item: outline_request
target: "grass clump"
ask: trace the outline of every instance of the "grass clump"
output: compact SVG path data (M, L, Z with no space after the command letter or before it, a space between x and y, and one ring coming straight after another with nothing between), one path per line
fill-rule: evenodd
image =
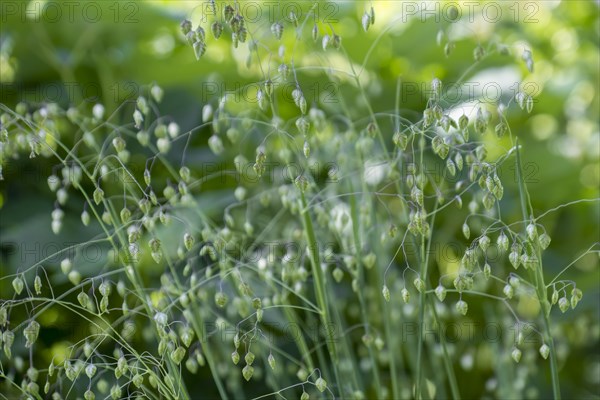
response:
M57 252L60 262L37 261L1 278L12 285L0 301L3 355L0 373L4 388L25 398L173 398L193 399L216 394L223 398L273 397L326 398L460 398L466 393L456 373L471 345L448 341L443 327L474 320L502 327L498 340L482 340L475 345L481 352L496 350L493 393L499 397L521 397L530 376L549 370L552 397L561 398L558 341L559 314L578 307L584 292L560 273L550 280L543 254L553 246L542 220L550 212L536 213L523 173L521 127L510 126L509 117L534 113L534 97L524 89L493 104L477 99L450 99L443 79L435 77L423 84L422 99L404 108L402 77L398 77L395 97L379 110L372 105L377 77L366 70L370 57L402 21L395 18L375 34L377 7L368 7L357 23L373 40L367 53L359 56L343 38L344 25L319 20L317 3L303 17L293 13L280 21L247 22L237 2L199 24L185 19L179 27L193 57L202 62L221 41L246 60L252 99L225 92L201 109L201 124L186 131L171 117L161 114L163 89L153 84L109 116L102 104L61 107L56 104L2 106L2 161L25 156L53 165L46 184L56 197L48 227L59 237L70 229L64 215L75 214L91 237ZM457 84L462 84L485 62L510 63L530 73L534 67L532 52L494 39L471 48L473 60ZM86 328L47 365L39 365L38 353L53 345L44 340L44 316L54 310L84 321ZM212 154L204 159L223 161L225 168L207 170L201 159L187 157L200 136ZM439 62L448 62L454 48L450 24L440 36ZM205 199L204 188L220 178L226 182L227 196ZM336 102L326 102L329 85L314 99L309 94L312 82L333 84ZM91 268L82 268L85 251L92 246L102 250ZM210 388L197 389L194 375L209 376ZM509 183L501 171L513 164L517 181ZM578 257L599 252L595 242ZM511 376L528 370L522 385Z

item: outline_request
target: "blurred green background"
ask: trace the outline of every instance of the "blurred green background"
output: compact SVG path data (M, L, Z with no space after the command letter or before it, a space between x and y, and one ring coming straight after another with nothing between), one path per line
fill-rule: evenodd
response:
M536 93L533 113L509 112L507 117L524 147L525 174L537 214L574 200L598 198L600 177L599 7L596 1L495 2L504 13L498 20L490 7L487 22L481 15L485 2L475 6L475 22L455 25L443 18L422 20L417 16L395 23L381 39L378 35L395 19L410 11L398 1L350 2L321 2L322 16L330 17L351 58L360 66L374 41L378 41L366 63L369 95L374 111L392 110L398 76L402 76L402 108L420 113L427 101L423 91L434 76L445 82L455 82L467 71L466 80L475 84L492 80L502 87L501 101L508 102L515 93L515 83L522 82ZM201 110L205 103L216 105L223 90L230 91L261 79L255 68L246 68L244 57L233 51L229 40L211 41L204 57L198 62L178 29L183 17L199 23L205 2L191 1L114 1L59 3L39 1L4 1L0 7L0 102L12 108L20 101L34 104L55 102L66 108L73 105L89 109L97 102L105 104L107 113L117 112L121 120L129 124L133 106L120 106L127 101L134 101L147 85L155 82L166 91L160 112L178 122L184 132L201 124ZM54 166L51 160L31 160L24 155L6 162L0 187L1 276L8 275L70 244L87 240L95 235L78 222L83 200L73 197L69 200L60 241L50 231L50 215L55 198L45 183ZM567 355L560 366L563 391L573 397L597 398L600 387L599 303L600 297L600 273L597 256L589 255L576 262L567 274L584 292L583 304L565 316L567 323L563 325L573 342L558 349ZM544 260L550 278L599 239L600 210L597 202L568 206L547 215L542 221L553 240ZM307 82L308 103L318 102L325 110L335 112L339 96L352 92L341 78L332 86L327 74L301 69L299 81ZM35 357L49 361L64 339L76 340L85 327L68 316L55 313L45 317L56 327L44 333L43 342L60 344ZM219 220L223 206L233 201L234 182L210 182L204 187L201 201L206 203L208 214ZM474 46L496 40L508 44L513 54L509 56L494 55L472 69ZM194 138L186 157L191 164L218 160L205 145L210 134L207 128ZM465 399L482 394L486 372L457 367L459 382L470 379L474 384L465 385ZM319 59L302 56L321 44L306 43L296 50L296 66L319 64ZM378 22L365 34L360 25L361 14L373 3ZM436 40L440 29L455 42L455 49L447 58ZM535 62L534 72L529 74L519 55L524 47L531 48ZM514 171L508 165L501 176L509 192L515 191ZM504 217L519 220L518 203L507 202ZM145 159L132 159L131 167L140 178ZM366 111L354 97L346 97L353 108L366 117ZM463 216L445 217L448 226L460 226ZM197 390L213 381L206 374L197 380ZM282 115L292 115L294 103L281 105ZM52 257L46 267L57 267L61 257ZM259 141L244 143L250 155ZM178 151L171 151L173 165L179 165ZM311 2L295 2L306 13ZM9 282L2 281L0 295L9 290ZM92 271L95 263L90 261L81 271ZM265 3L256 3L265 14L270 9ZM269 21L261 20L262 29L268 31ZM271 9L279 19L280 8ZM286 37L290 48L293 37Z

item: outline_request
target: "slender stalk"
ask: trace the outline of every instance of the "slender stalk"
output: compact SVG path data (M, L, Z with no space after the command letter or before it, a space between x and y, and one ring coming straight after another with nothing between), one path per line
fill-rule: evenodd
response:
M445 337L440 330L440 340L443 352L442 357L447 376L451 390L452 395L454 399L460 399L460 394L455 374L452 365L453 364L448 352ZM439 327L440 323L439 318L434 303L434 299L430 296L429 296L435 324ZM439 202L436 200L430 224L431 228L429 229L433 229L437 213L439 206ZM431 253L431 246L432 240L428 240L427 249L425 259L425 265L429 265L429 256ZM427 295L430 292L425 291Z
M400 345L400 349L396 350L396 340L398 335L393 335L391 326L392 324L392 317L389 303L380 295L378 298L378 306L383 309L384 317L382 321L384 328L385 342L389 354L398 355L389 358L390 377L392 389L392 399L398 399L401 397L399 387L399 382L397 362L400 364L400 370L402 370L402 358L403 350ZM377 268L372 269L370 275L371 287L383 288L383 282L382 277L384 276L385 264L377 262ZM384 250L382 249L381 242L373 239L372 244L375 254L384 254ZM376 214L371 212L372 223L375 227L378 224ZM368 188L364 180L362 183L364 192L368 194ZM373 206L371 201L371 208Z
M364 267L361 261L361 248L362 246L360 236L360 220L356 203L356 196L352 195L350 198L351 216L357 267L357 278L359 289L357 293L359 300L363 322L365 326L366 334L371 335L371 329L367 315L368 312L366 306L364 297L362 293L361 289L364 284ZM371 362L375 388L378 398L382 398L381 387L381 382L377 363L372 346L368 346L368 351Z
M329 351L332 357L332 364L335 377L338 388L341 392L342 386L338 367L339 361L339 355L335 343L335 339L329 337L330 330L334 325L330 317L328 301L325 290L325 285L315 233L304 193L301 190L300 205L304 229L308 245L314 283L315 292L318 306L321 310L321 318L327 332L326 342Z
M423 354L424 340L423 342L425 314L426 300L427 278L428 261L425 255L425 248L426 236L424 231L422 230L420 240L420 255L419 259L420 263L420 279L425 283L425 288L420 292L419 301L419 325L416 376L415 399L420 400L421 398L422 381L423 371ZM424 163L423 158L424 148L423 144L425 139L424 134L425 136L424 130L421 131L422 139L419 144L421 172L420 170L419 173L423 173ZM425 208L423 204L422 211L424 214ZM433 215L435 218L435 213Z
M419 325L417 358L416 375L415 399L419 400L422 398L421 391L423 371L423 333L424 329L425 307L426 295L425 290L422 290L419 297ZM424 278L427 274L427 266L424 260L425 252L424 239L424 235L422 235L420 250L420 256L421 264L420 269L421 279L426 282Z
M446 343L445 337L441 329L439 334L443 355L442 360L443 358L444 365L448 379L453 399L460 399L460 394L455 374L452 366L452 362L449 356ZM438 327L440 326L439 318L434 303L433 305L434 300L432 297L428 297L431 303L431 309L432 309L435 322Z
M561 396L559 382L556 351L553 339L551 335L549 315L550 313L550 306L547 297L546 288L544 281L541 252L538 242L536 242L532 244L535 250L539 265L535 267L534 281L536 285L536 292L543 316L544 334L544 339L548 344L550 351L550 360L553 395L555 399L560 400ZM521 163L518 138L516 141L516 169L519 188L521 208L524 223L531 218L533 223L535 224L531 202L528 191L521 172ZM529 270L530 276L534 274Z
M302 358L306 365L309 371L313 371L315 367L314 366L310 352L307 344L303 335L293 335L295 341L301 354ZM290 321L294 324L300 326L296 314L293 309L287 307L283 307L283 312L285 315L287 321Z

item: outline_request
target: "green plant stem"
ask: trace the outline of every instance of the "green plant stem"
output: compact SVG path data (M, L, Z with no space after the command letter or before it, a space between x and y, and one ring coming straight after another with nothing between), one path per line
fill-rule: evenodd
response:
M560 400L561 396L559 382L557 362L557 357L554 342L551 334L549 317L550 311L550 306L547 298L546 287L544 281L541 251L537 241L532 244L535 250L537 259L539 264L535 266L535 271L529 270L529 274L533 276L536 288L536 292L541 309L543 318L544 332L544 337L548 344L550 351L550 360L552 383L553 395L556 400ZM531 217L531 222L535 224L535 220L533 216L533 209L527 188L522 175L521 168L521 163L518 138L516 141L516 169L519 188L521 208L524 226Z
M425 249L426 235L421 231L420 250L420 255L419 259L420 263L420 279L425 283L425 288L420 292L419 301L419 328L416 374L417 375L415 391L415 399L420 400L422 395L421 395L423 371L423 350L424 340L423 342L426 300L427 278L428 260L426 260ZM424 149L423 142L425 139L425 134L423 129L421 132L422 137L419 142L420 160L421 171L419 173L423 173L422 169L424 165L423 158ZM422 212L425 212L425 206L422 207ZM430 227L430 233L432 228ZM433 215L435 218L435 213Z
M416 373L417 377L415 391L415 399L420 400L421 398L421 391L423 371L423 333L424 329L425 307L426 295L425 290L421 290L419 297L419 325L417 358ZM424 248L424 235L422 235L420 250L420 254L421 264L420 269L421 279L426 282L427 266L424 260L425 253Z
M193 312L195 316L191 321L197 336L199 339L200 346L208 363L211 374L219 392L220 397L225 400L229 398L223 384L218 376L218 370L208 342L208 338L199 336L204 332L201 327L204 326L200 311L197 306L196 301L189 302L192 306Z
M392 399L399 399L401 396L398 381L398 362L401 372L403 369L403 363L402 354L405 352L400 343L399 353L397 353L396 341L397 335L392 335L392 318L390 306L381 294L377 299L377 306L383 309L384 315L382 322L384 327L385 341L387 348L389 354L399 355L399 357L394 356L389 358L390 376L392 391ZM372 287L383 288L384 283L382 278L385 273L385 263L377 262L377 268L372 268L370 276ZM371 243L376 254L385 254L380 241L375 240ZM371 213L373 226L378 224L375 213ZM368 189L366 184L363 179L363 193L368 193ZM371 208L373 206L371 200Z
M326 342L329 351L332 357L332 365L338 389L341 393L342 387L338 368L339 360L338 352L335 343L335 338L330 338L330 329L334 326L329 314L330 311L325 290L324 278L315 234L304 192L301 191L300 204L304 229L308 245L314 283L315 292L318 306L321 310L321 318L327 332Z
M355 250L356 254L357 276L358 288L357 293L359 300L363 322L365 329L367 335L371 335L371 329L367 315L368 315L364 297L361 289L364 284L364 266L361 260L361 253L360 224L360 219L356 203L356 196L352 195L350 198L351 216ZM376 392L378 398L383 398L381 391L381 381L374 352L372 346L367 346L370 360L371 360L374 382ZM354 192L351 188L350 193Z
M301 353L301 356L307 367L310 372L314 371L314 366L311 355L303 335L293 335L297 345ZM285 315L287 320L299 326L298 318L294 310L284 306L283 311Z
M455 374L452 366L452 362L449 356L446 343L445 336L440 328L439 336L443 354L443 360L451 391L453 399L460 399L460 394ZM430 306L433 312L434 319L437 326L440 327L440 321L434 304L434 300L431 296L429 299L431 304Z
M445 337L440 330L440 340L443 352L442 357L444 364L452 395L454 399L460 399L460 394L455 374L452 365L453 364L448 352ZM430 296L429 298L434 319L435 324L439 327L440 326L440 322L434 303L434 299ZM433 230L437 213L439 208L439 202L436 200L430 224L430 229ZM426 253L425 264L429 265L429 256L431 253L431 246L432 240L429 240ZM426 286L427 288L427 281L425 281ZM426 290L426 294L428 294Z
M453 364L448 352L445 338L440 330L440 340L443 352L442 355L444 366L449 383L452 395L454 399L460 399L460 394L455 374L452 365ZM440 326L440 322L434 303L434 299L430 296L429 298L430 302L430 306L432 310L435 324L439 327ZM432 215L431 222L431 230L433 229L439 205L438 201L436 201ZM428 241L425 259L425 265L429 265L429 258L432 240ZM425 283L427 287L427 282L425 279ZM429 294L426 289L426 295Z

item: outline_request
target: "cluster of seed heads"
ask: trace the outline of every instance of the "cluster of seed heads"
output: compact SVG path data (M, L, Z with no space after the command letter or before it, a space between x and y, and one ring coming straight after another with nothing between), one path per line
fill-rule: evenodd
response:
M233 327L232 317L240 316L230 358L245 381L261 379L263 361L275 372L280 362L272 353L272 344L262 340L261 325L275 306L287 305L290 293L308 298L312 282L317 280L319 267L340 286L350 282L354 294L362 293L362 273L377 273L383 257L365 245L354 254L348 254L363 232L354 235L353 228L363 226L366 232L376 231L371 208L363 204L352 217L342 199L321 203L322 196L337 193L330 187L316 195L319 185L310 173L302 173L257 196L241 184L233 191L237 204L251 204L267 208L271 217L276 203L293 217L309 214L318 228L339 238L341 250L301 248L249 262L228 249L254 240L261 221L248 216L241 223L233 207L223 214L223 227L206 226L199 232L187 224L179 232L175 251L157 229L182 222L176 207L197 206L192 193L200 178L187 164L175 169L175 183L153 183L152 164L148 163L139 182L142 192L115 207L116 191L105 181L116 169L101 161L89 172L84 165L64 165L47 178L48 187L56 194L56 206L52 212L51 230L59 235L70 193L84 190L89 173L93 190L81 214L82 225L96 224L125 236L112 252L128 281L83 276L76 258L63 258L59 269L77 290L76 299L81 308L103 322L118 315L125 319L121 327L111 326L125 341L115 343L114 362L100 361L93 336L74 347L73 354L60 365L50 364L44 392L49 394L53 375L73 381L111 373L115 383L103 378L84 392L85 400L95 399L95 392L117 399L124 396L123 379L139 390L149 385L167 399L177 394L177 371L184 366L192 374L213 361L198 325L202 319L215 317L217 331ZM384 132L374 116L361 126L322 140L319 135L340 128L328 123L324 111L308 103L291 62L276 64L279 77L263 76L257 90L258 108L267 114L276 95L276 84L294 77L295 87L291 94L297 113L290 122L299 134L304 161L326 154L337 157L341 166L353 165L354 157L342 153L343 142L352 142L360 161L373 155L378 135L389 134L397 160L409 160L403 180L391 161L386 179L401 183L396 194L408 211L405 219L385 226L381 242L386 245L402 238L401 249L408 240L424 243L431 238L431 204L442 205L449 199L461 208L466 185L470 187L469 218L476 219L480 204L491 218L505 191L495 163L487 160L487 148L471 138L492 131L500 138L509 133L502 103L495 110L481 105L472 116L462 115L455 121L443 96L443 82L435 77L431 82L431 96L419 121ZM403 280L384 282L380 293L387 304L399 297L405 303L415 303L414 298L434 294L441 303L452 298L456 318L469 314L469 299L482 280L501 284L494 289L505 303L531 293L519 274L525 269L533 273L540 266L539 253L549 247L551 238L537 221L529 221L520 235L507 227L491 229L469 219L461 227L467 242L477 232L462 255L456 273L441 277L437 288L428 290L429 277L416 272L412 287ZM102 104L93 105L90 118L73 106L65 111L50 104L31 114L23 103L15 110L20 120L44 121L45 127L14 141L2 120L1 143L22 142L32 157L52 155L41 142L63 118L86 128L82 142L95 152L98 146L89 131L103 123L106 114ZM135 141L158 156L170 154L174 142L182 136L178 124L166 118L154 118L154 111L163 98L163 89L154 85L136 99L132 115ZM205 104L201 113L202 122L213 128L207 145L216 156L224 156L255 128L253 119L242 114L239 124L227 111L227 95L216 106ZM248 41L251 51L257 48L237 4L227 5L217 17L215 2L210 2L215 18L209 24L214 40L229 32L234 49ZM271 158L290 164L294 151L269 144L266 139L256 149L251 169L259 179L265 178ZM149 325L148 334L156 343L152 360L160 369L141 364L146 360L126 345L133 333L140 314ZM414 148L441 162L451 177L461 178L453 189L441 191L430 182L425 164L409 153ZM564 312L577 306L583 294L571 281L554 282L550 302ZM141 290L136 263L146 254L165 271L160 275L160 287L148 293ZM179 27L199 61L207 49L206 28L184 19ZM125 168L131 156L129 138L117 129L102 150L113 154ZM9 328L10 303L0 303L1 341L4 354L10 359L16 335ZM292 12L287 26L281 21L273 22L268 29L275 41L285 43L290 30L301 36L302 21ZM515 270L505 279L496 277L487 255L494 245ZM326 379L307 374L308 365L302 364L296 376L303 382L301 400L310 399L303 385L311 383L321 394L329 389ZM343 40L332 30L321 37L316 21L310 35L324 50L341 48ZM276 234L302 241L309 228L291 219ZM22 325L26 349L35 346L42 326L33 318ZM361 339L365 348L383 351L387 343L377 330L366 330ZM15 298L28 295L27 273L19 273L11 280ZM24 381L27 394L38 394L38 371L31 366ZM520 91L514 99L520 109L533 112L533 97ZM365 33L376 23L373 6L359 20ZM522 336L521 332L510 355L517 364L522 358ZM456 45L442 33L437 38L448 57ZM473 59L480 62L492 50L480 44L473 49ZM32 285L37 296L48 290L37 271ZM278 134L288 125L274 113L270 124ZM233 158L238 173L250 162L243 153ZM303 262L311 257L323 260L311 273ZM532 54L528 49L521 54L528 70L533 71ZM551 348L544 341L538 351L545 360L550 356ZM304 200L314 195L316 203L307 208ZM251 250L259 253L261 243L252 243ZM273 289L271 282L278 282L285 290ZM218 282L208 289L206 282ZM325 316L330 310L319 310Z

